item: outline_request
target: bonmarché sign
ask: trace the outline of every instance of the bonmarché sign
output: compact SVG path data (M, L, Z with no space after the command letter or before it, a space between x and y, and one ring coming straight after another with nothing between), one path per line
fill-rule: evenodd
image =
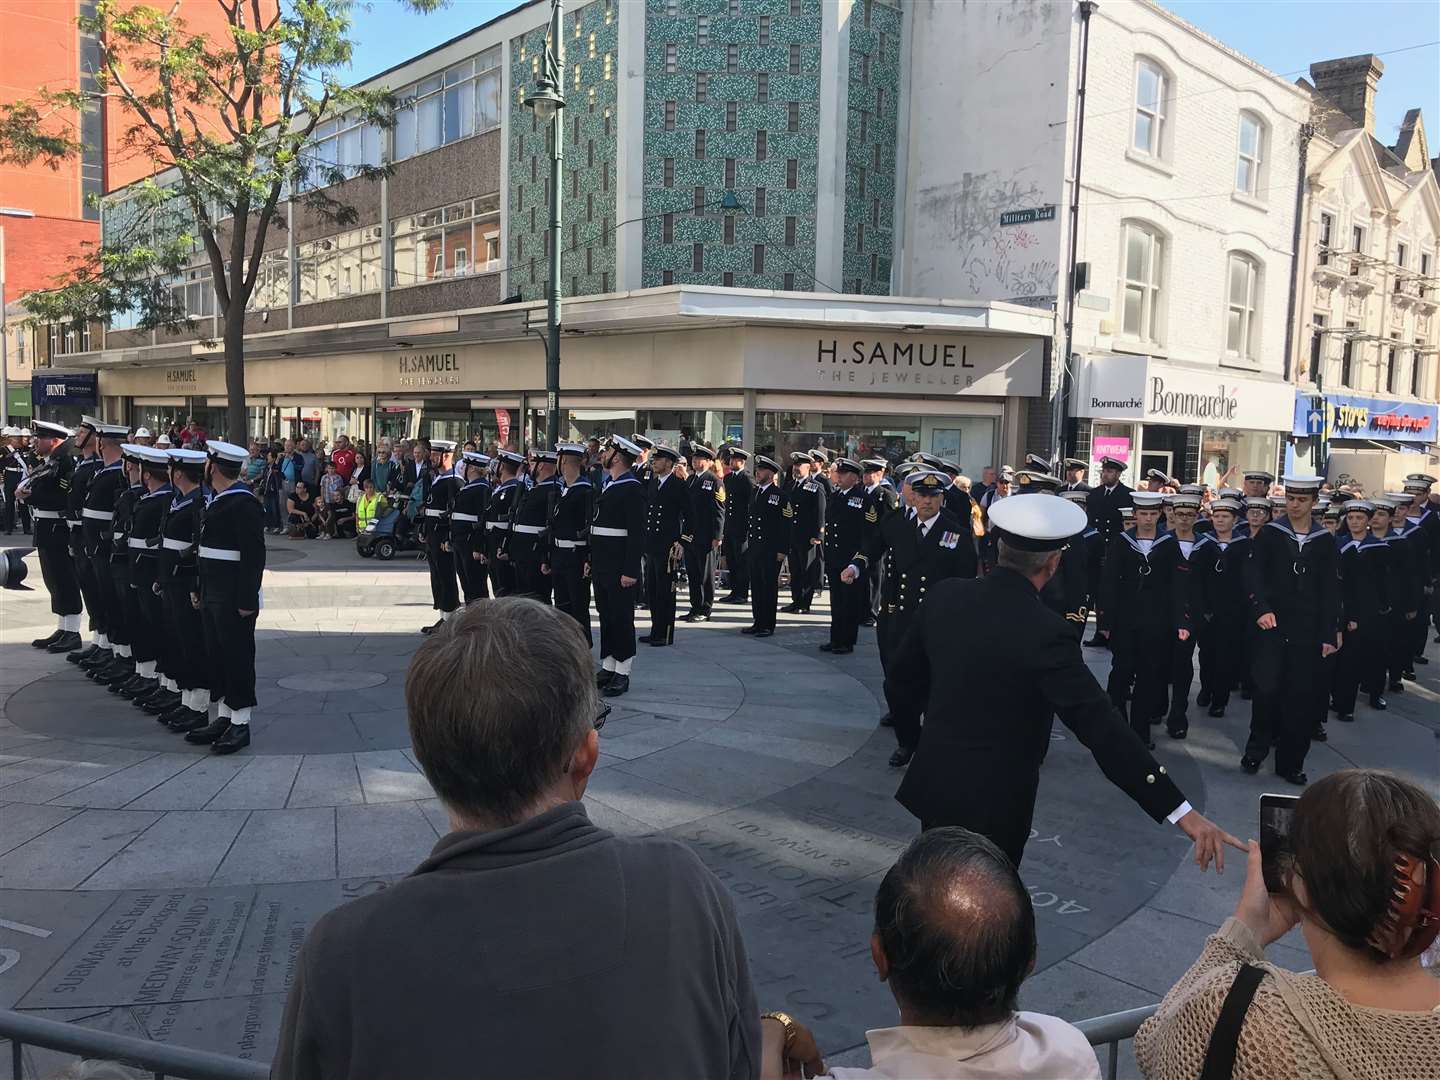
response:
M1228 386L1223 382L1218 383L1213 393L1200 393L1188 391L1167 390L1164 378L1160 376L1150 376L1148 414L1153 416L1233 422L1239 407L1239 385L1233 383Z
M1209 371L1170 364L1140 355L1116 354L1086 357L1082 366L1074 415L1099 419L1152 421L1160 423L1282 431L1290 428L1294 388L1280 381L1240 377L1218 367Z
M400 387L460 386L461 364L458 355L454 352L401 353L397 360Z

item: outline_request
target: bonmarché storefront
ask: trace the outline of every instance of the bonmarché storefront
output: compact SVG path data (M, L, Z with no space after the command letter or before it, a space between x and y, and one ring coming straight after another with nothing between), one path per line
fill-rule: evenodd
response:
M1020 455L1027 403L1041 395L1051 313L1005 304L957 304L860 297L816 297L680 286L565 303L561 372L562 435L567 438L638 433L666 441L740 442L768 455L821 446L855 456L901 457L922 449L958 461L968 474ZM298 332L247 339L246 389L251 433L332 439L341 432L369 440L427 435L519 448L544 435L544 308L517 305L328 331L324 350ZM224 367L213 353L164 358L142 351L93 355L103 397L149 427L192 414L212 432L224 431Z
M1153 468L1183 482L1237 487L1246 469L1276 470L1283 441L1292 424L1293 386L1283 382L1242 376L1225 369L1187 367L1136 354L1084 356L1077 373L1072 415L1077 417L1081 444L1088 433L1092 476L1098 475L1098 459L1107 455L1128 462L1125 483L1136 484Z

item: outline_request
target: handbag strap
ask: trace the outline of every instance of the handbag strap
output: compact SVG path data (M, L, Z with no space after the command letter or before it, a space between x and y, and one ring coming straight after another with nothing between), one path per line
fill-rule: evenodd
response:
M1263 968L1246 963L1238 971L1224 1000L1208 1044L1200 1080L1228 1080L1232 1077L1238 1046L1238 1042L1248 1008L1265 974Z

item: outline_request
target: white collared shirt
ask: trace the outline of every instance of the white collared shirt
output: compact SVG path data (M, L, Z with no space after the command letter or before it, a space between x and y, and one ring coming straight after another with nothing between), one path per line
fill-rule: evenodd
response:
M928 533L938 519L939 514L938 511L935 515L919 523L920 534L923 538L929 535Z
M977 1028L904 1026L866 1031L873 1065L869 1069L838 1067L828 1074L836 1080L961 1080L1011 1080L1018 1077L1099 1080L1098 1060L1083 1033L1063 1020L1043 1014L1020 1012L1002 1022Z

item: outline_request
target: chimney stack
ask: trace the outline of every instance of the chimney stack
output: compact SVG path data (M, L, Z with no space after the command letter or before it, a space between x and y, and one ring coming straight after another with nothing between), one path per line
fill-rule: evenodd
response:
M1383 72L1383 64L1373 53L1314 63L1310 68L1311 79L1316 89L1369 134L1374 135L1374 105L1378 82Z

